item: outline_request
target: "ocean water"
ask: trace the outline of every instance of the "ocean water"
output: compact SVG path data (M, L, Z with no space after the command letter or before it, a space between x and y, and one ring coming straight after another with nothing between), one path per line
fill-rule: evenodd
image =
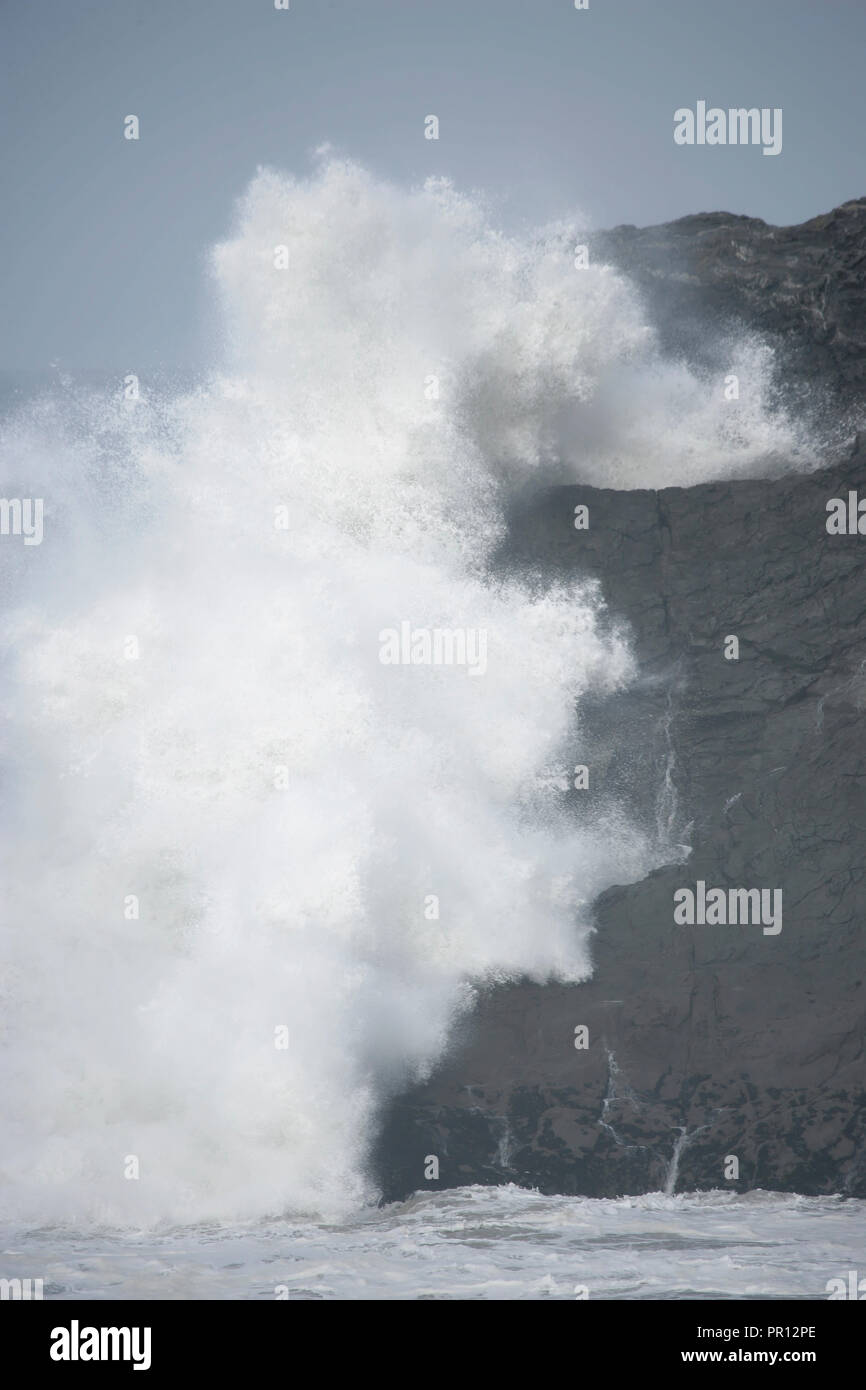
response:
M211 252L211 282L224 330L195 386L137 381L132 363L108 386L61 375L53 387L10 391L0 427L4 496L45 499L40 543L2 536L0 650L2 1108L0 1214L9 1233L2 1275L40 1259L53 1290L93 1295L264 1296L281 1269L298 1296L561 1296L579 1265L594 1288L666 1297L720 1287L820 1297L821 1270L842 1258L844 1221L862 1230L861 1207L757 1195L596 1203L472 1189L381 1210L367 1160L383 1104L431 1071L479 986L519 977L577 982L587 977L593 900L611 883L636 880L683 851L611 802L582 817L549 773L585 760L580 707L638 679L625 615L609 614L595 585L502 575L493 564L515 492L569 479L626 488L756 473L781 458L808 468L815 457L802 427L772 405L772 352L752 337L727 343L717 383L661 356L639 298L609 266L574 267L574 223L505 236L490 209L439 180L409 191L384 184L354 164L327 159L305 180L261 170L239 205L234 230ZM382 663L383 632L484 633L484 666ZM735 370L749 390L726 402L723 376Z
M6 1277L43 1277L45 1299L410 1300L776 1299L827 1300L827 1281L866 1269L866 1201L792 1196L757 1191L743 1196L718 1191L674 1196L657 1193L616 1200L547 1196L514 1187L475 1187L416 1195L407 1202L359 1212L338 1224L303 1220L175 1228L161 1233L85 1233L51 1229L0 1235Z

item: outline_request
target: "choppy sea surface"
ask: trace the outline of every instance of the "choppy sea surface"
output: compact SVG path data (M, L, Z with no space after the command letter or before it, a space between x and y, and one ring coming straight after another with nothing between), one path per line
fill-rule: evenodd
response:
M82 1233L66 1227L2 1232L2 1277L43 1278L45 1299L354 1300L547 1300L603 1299L696 1300L828 1299L827 1282L856 1270L866 1275L866 1200L753 1192L744 1196L720 1191L669 1196L660 1193L612 1200L543 1195L514 1187L471 1187L418 1195L405 1202L371 1209L336 1225L289 1219L246 1225L175 1228L158 1233Z

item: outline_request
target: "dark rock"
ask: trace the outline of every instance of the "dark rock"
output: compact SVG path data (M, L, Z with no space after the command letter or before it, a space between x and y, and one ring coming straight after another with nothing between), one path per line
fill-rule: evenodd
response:
M858 435L849 458L811 474L624 493L577 486L556 488L524 505L513 518L507 564L600 579L612 623L627 618L641 673L638 685L605 706L581 712L590 734L592 776L663 837L692 846L689 860L660 869L638 884L612 888L597 902L593 979L577 986L520 984L488 991L435 1076L390 1105L373 1160L387 1199L424 1187L424 1157L438 1154L441 1186L512 1181L551 1192L609 1196L660 1189L753 1188L866 1196L866 983L863 920L866 915L866 536L828 536L826 502L857 487L866 497L866 446ZM860 396L866 375L866 199L795 229L716 214L642 232L622 227L606 236L645 284L657 280L668 308L668 331L712 307L789 338L791 374L808 374L849 405ZM764 936L760 926L675 926L672 893L701 879L711 886L782 888L784 907L782 933ZM679 246L692 278L670 285L670 247ZM590 507L590 530L575 532L572 511L579 500ZM724 638L739 636L739 661L723 659ZM576 1024L589 1027L589 1050L573 1047ZM738 1158L739 1178L725 1179L726 1157Z
M717 362L720 338L747 326L776 347L780 399L819 418L826 426L851 407L861 408L866 398L866 199L861 197L796 227L775 227L757 219L723 213L701 214L643 230L626 225L597 235L592 243L592 256L616 264L639 286L667 351L708 367Z

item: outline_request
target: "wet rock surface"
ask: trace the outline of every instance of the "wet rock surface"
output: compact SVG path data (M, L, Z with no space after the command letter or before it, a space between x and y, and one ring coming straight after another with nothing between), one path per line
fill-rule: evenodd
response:
M551 489L514 513L505 563L599 580L610 622L627 625L641 675L629 691L584 716L591 787L577 813L592 814L592 796L613 792L643 824L692 853L635 884L610 889L596 904L592 980L572 986L517 983L485 992L434 1076L389 1105L373 1163L386 1200L426 1187L425 1156L439 1157L439 1186L513 1181L547 1191L601 1196L720 1187L866 1196L866 934L866 535L828 535L826 502L859 487L866 498L866 443L858 435L847 456L812 474L625 493L575 486ZM667 309L671 327L702 313L738 314L793 339L792 369L851 404L865 384L866 199L792 230L717 214L643 232L617 228L621 259L657 290L670 273L667 246L681 238L691 269ZM700 880L719 888L781 888L783 929L773 936L760 925L677 925L673 893ZM574 530L574 506L589 506L589 530ZM739 660L725 660L725 640L739 639ZM589 1047L574 1048L576 1026L589 1029Z
M774 227L758 219L719 212L700 214L651 228L619 227L593 238L592 257L616 264L640 289L667 352L685 355L691 363L716 362L720 337L750 327L777 350L779 389L793 403L822 417L866 400L866 198L859 198L795 227Z

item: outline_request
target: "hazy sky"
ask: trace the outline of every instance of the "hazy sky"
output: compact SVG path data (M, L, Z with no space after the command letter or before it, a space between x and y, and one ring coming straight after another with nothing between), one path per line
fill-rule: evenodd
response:
M798 222L865 192L866 0L594 0L580 13L571 0L292 0L289 12L276 11L272 0L0 0L3 64L0 88L0 178L4 207L0 253L0 311L5 330L0 367L137 369L199 362L206 353L204 251L230 228L234 201L260 163L305 173L313 148L325 141L395 181L418 182L431 173L449 175L462 188L482 188L500 204L505 225L540 222L578 210L595 226L654 223L694 211L725 209L780 223ZM679 147L673 142L673 111L703 99L710 105L783 108L783 152L776 158L751 147ZM139 142L123 139L123 117L134 112L142 122ZM439 116L440 140L424 140L424 116Z

